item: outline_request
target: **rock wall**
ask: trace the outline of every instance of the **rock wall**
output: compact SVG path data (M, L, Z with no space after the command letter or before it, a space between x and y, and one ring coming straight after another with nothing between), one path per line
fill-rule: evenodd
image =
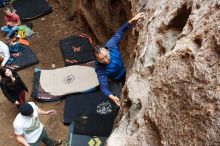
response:
M219 76L220 72L219 64L220 54L220 0L177 0L173 1L167 0L148 0L147 6L144 9L145 16L143 20L140 20L130 33L124 38L122 50L128 71L126 84L123 89L122 98L122 106L117 119L114 130L107 143L108 146L168 146L172 145L185 146L191 145L200 146L205 145L216 146L220 145L220 85L220 80ZM71 21L76 15L82 17L87 24L98 41L105 42L125 20L129 18L137 12L145 2L144 0L71 0L71 9L68 9L68 17Z

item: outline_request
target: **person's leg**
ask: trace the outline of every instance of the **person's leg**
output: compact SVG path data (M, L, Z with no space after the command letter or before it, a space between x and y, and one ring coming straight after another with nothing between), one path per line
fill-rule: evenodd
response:
M29 142L30 146L40 146L40 144L44 135L42 134L44 134L42 130L42 132L40 136L36 142L34 143L30 143Z
M5 32L5 33L9 33L11 30L11 28L7 26L3 26L2 28L1 26L1 30Z
M19 95L19 104L21 104L25 103L25 91L24 90L20 92Z
M18 26L15 26L10 29L12 30L8 32L7 37L9 37L9 38L18 30Z
M46 144L46 146L53 146L53 145L55 141L55 140L49 138L47 134L45 129L43 129L42 134L42 142Z
M30 146L40 146L40 142L41 142L40 138L34 143L30 143Z

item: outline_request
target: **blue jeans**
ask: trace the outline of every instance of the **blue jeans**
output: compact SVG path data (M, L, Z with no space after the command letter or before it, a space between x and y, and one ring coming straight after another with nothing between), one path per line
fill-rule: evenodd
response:
M4 26L0 28L2 29L1 30L5 32L6 34L7 32L7 37L11 37L15 32L16 31L18 30L18 26Z

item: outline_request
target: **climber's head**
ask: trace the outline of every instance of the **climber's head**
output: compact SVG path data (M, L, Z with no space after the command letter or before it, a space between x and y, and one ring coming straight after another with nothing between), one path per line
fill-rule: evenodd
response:
M102 46L96 46L95 49L95 53L94 53L97 60L99 62L103 64L109 64L110 63L110 59L109 52L107 48Z

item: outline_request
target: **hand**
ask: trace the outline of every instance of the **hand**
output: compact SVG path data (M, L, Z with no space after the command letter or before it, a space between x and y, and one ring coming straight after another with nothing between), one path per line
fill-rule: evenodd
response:
M56 114L57 111L55 110L50 110L46 112L48 113L47 114L49 115Z
M120 107L120 99L116 96L112 95L109 95L109 97L116 105Z
M19 103L16 99L15 104L15 105L19 105Z
M145 13L139 13L137 14L127 22L131 23L130 24L134 21L136 21L140 19L141 18L143 18L144 14Z
M7 22L7 26L12 26L12 22Z
M13 27L18 25L14 23L11 23L11 27L12 25Z

